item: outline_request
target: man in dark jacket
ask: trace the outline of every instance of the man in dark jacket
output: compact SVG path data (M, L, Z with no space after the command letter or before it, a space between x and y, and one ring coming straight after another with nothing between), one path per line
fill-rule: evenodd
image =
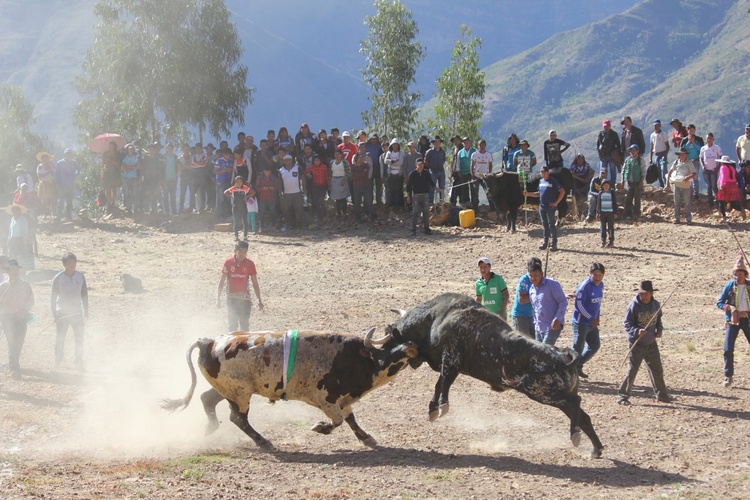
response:
M623 158L627 158L629 154L629 148L633 143L639 147L639 156L642 156L643 152L646 151L645 146L645 141L643 133L641 129L633 125L632 120L630 116L625 116L621 122L620 122L624 127L621 137L621 145L620 150Z
M432 234L429 225L429 194L431 189L438 192L442 192L441 188L437 187L430 172L425 169L425 162L420 157L416 161L416 170L412 171L408 178L406 187L407 197L407 204L412 204L412 224L411 235L415 236L418 216L421 212L423 223L424 233L428 235Z
M604 120L602 123L603 130L600 131L597 138L597 149L600 162L600 170L605 169L607 172L607 177L611 180L617 181L617 166L614 161L612 153L621 151L620 139L616 132L611 129L611 124L610 120Z
M658 345L656 339L662 336L663 328L659 303L653 297L655 290L651 281L642 281L636 295L630 303L627 309L624 321L624 326L630 346L628 357L629 367L628 372L619 389L619 398L618 403L622 405L630 405L629 399L631 390L642 361L646 362L656 399L661 402L671 402L672 398L668 395L663 375L663 370Z

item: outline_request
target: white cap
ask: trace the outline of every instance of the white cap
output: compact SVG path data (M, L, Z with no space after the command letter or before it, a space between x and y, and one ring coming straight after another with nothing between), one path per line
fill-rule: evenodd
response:
M290 155L288 154L283 157L284 160L288 159L292 160L294 158Z
M491 262L490 258L486 257L480 257L478 260L477 265L481 264L482 263L489 265L491 265Z
M350 133L349 131L345 131L342 133L342 137L350 137Z

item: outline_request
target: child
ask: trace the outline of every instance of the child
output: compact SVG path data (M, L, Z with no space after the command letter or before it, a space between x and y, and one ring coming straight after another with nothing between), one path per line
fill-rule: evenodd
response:
M233 185L223 192L227 198L231 198L233 219L233 228L235 236L235 240L239 241L238 233L240 225L242 225L244 236L244 241L247 241L248 233L248 217L247 204L246 200L250 191L250 187L244 184L244 180L242 176L237 176Z
M328 188L329 183L328 172L328 167L322 163L320 156L314 154L313 163L307 169L305 173L312 176L311 189L311 201L314 213L321 223L325 216L325 198Z
M260 232L260 228L256 228L256 219L258 211L258 203L255 197L256 193L251 187L246 197L247 213L247 217L248 223L251 229L254 234L258 234Z
M597 216L600 220L601 247L604 248L605 246L614 247L614 222L617 205L615 192L611 188L611 181L608 179L603 179L601 185L601 191L599 194L597 202ZM609 235L609 245L606 241L607 235Z

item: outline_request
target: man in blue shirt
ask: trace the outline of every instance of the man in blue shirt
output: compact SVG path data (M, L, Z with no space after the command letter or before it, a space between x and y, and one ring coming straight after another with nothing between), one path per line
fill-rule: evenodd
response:
M687 158L691 162L696 173L696 178L692 185L693 199L698 199L699 189L699 179L701 173L700 152L701 148L705 145L703 138L695 134L696 128L694 124L689 124L687 129L688 135L682 140L681 147L687 149Z
M64 158L57 162L54 177L58 192L58 218L64 217L70 220L73 207L73 201L77 176L81 169L80 165L73 157L73 149L67 148L64 152Z
M582 355L579 361L578 373L581 378L589 378L583 371L582 366L591 359L600 348L599 323L601 302L603 295L603 279L605 268L601 263L593 263L590 268L589 276L578 285L575 298L575 306L572 318L573 340L573 347L575 351Z
M533 316L535 328L535 337L537 341L550 345L554 345L560 334L563 327L564 318L568 302L560 284L554 280L545 277L542 270L541 259L530 263L528 269L530 280L532 284L529 290L530 301L533 309Z
M519 278L511 314L513 328L518 331L527 335L532 338L535 338L535 333L533 319L533 309L530 301L529 292L531 286L531 282L528 272ZM527 264L527 268L538 264L540 270L542 265L540 258L532 257Z
M550 251L557 251L557 232L555 222L555 211L557 206L565 195L565 191L558 181L550 176L550 172L549 167L545 165L541 169L541 174L542 178L539 183L538 192L530 192L524 191L524 196L539 198L539 208L540 216L543 226L543 243L538 249L545 250L550 242L551 237L551 244Z

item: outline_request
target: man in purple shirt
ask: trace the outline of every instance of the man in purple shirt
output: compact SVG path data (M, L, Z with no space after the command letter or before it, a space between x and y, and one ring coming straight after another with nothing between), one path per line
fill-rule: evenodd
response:
M563 327L564 318L568 302L560 284L554 280L545 277L542 270L541 261L530 261L528 269L531 286L529 290L529 296L533 311L536 340L550 345L554 345L560 334Z

